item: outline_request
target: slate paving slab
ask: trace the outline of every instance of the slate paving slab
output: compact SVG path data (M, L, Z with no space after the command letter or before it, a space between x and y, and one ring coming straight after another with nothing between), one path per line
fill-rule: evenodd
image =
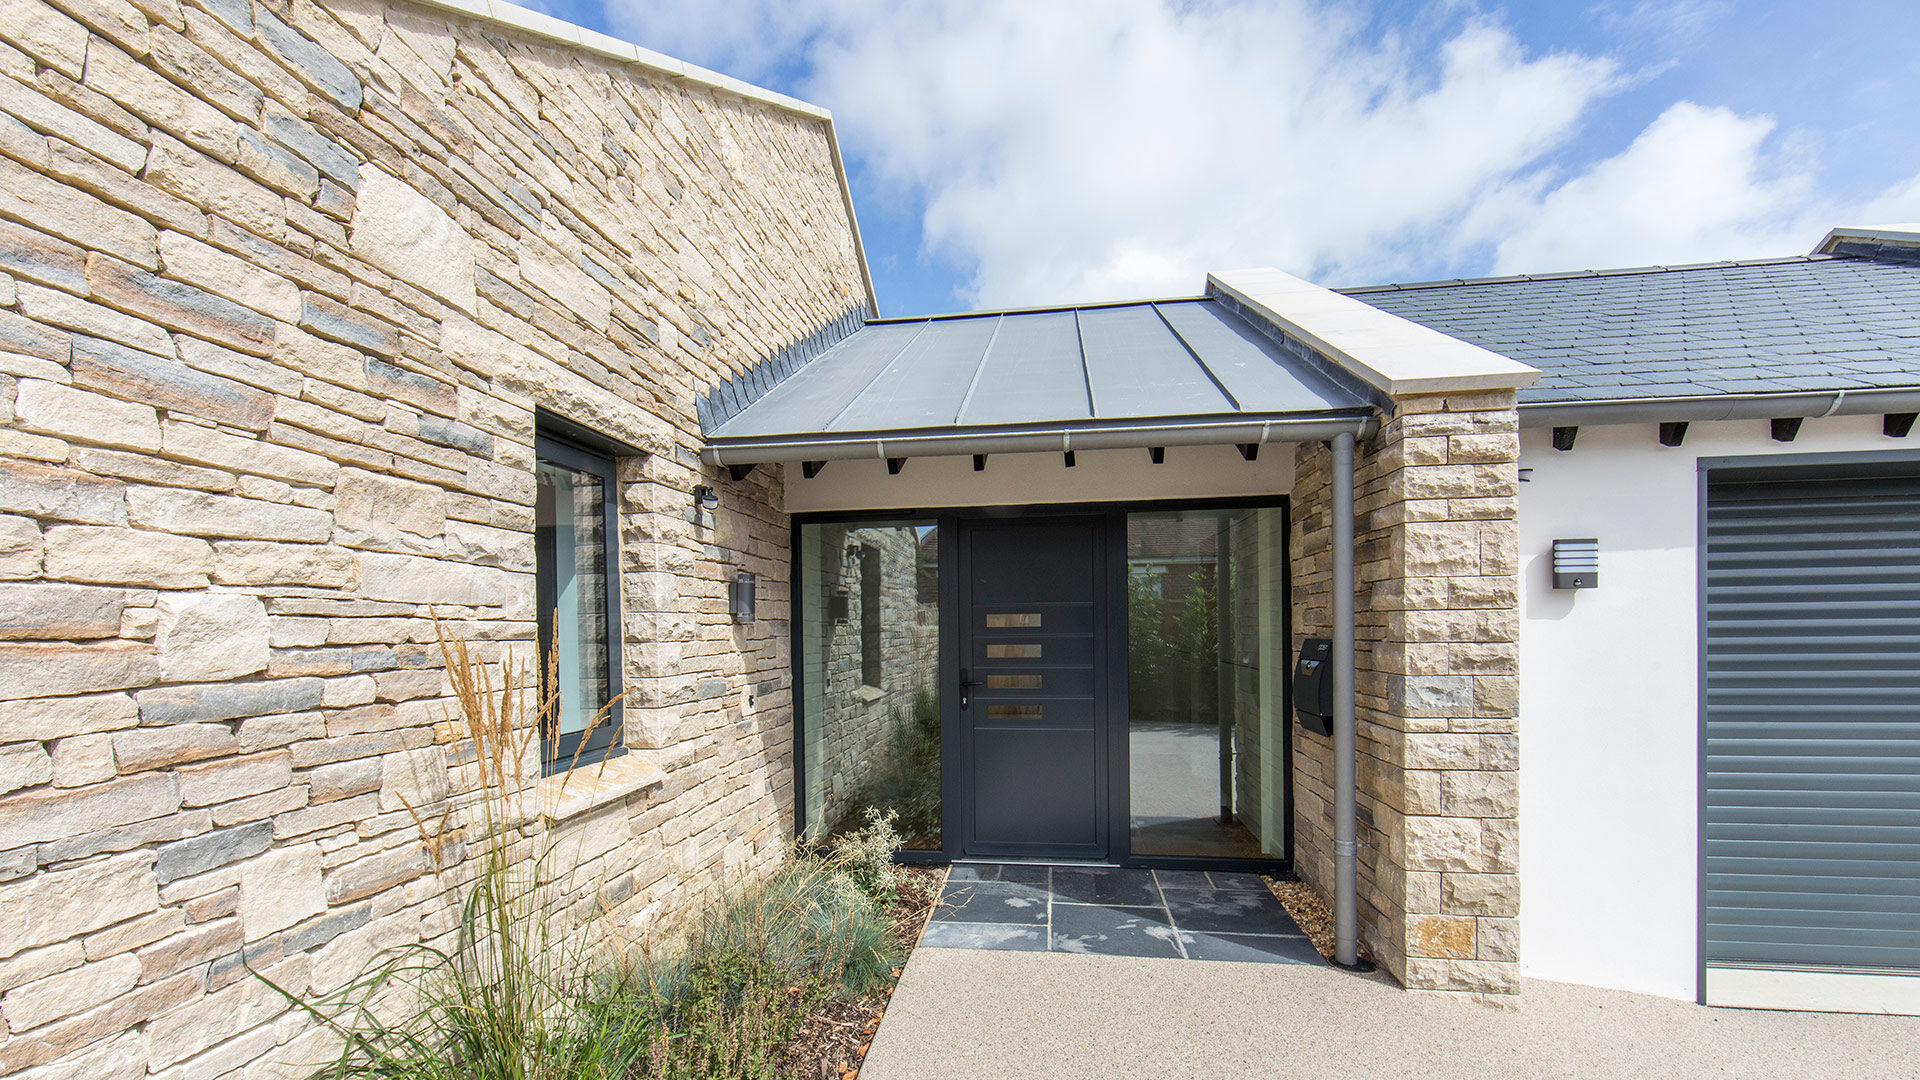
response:
M1052 891L1056 901L1124 906L1149 906L1163 903L1152 871L1112 869L1077 869L1055 868L1052 873Z
M1212 933L1250 933L1304 935L1275 897L1264 891L1259 894L1235 890L1169 890L1165 899L1174 919L1182 929Z
M1050 896L1044 887L996 881L948 882L932 917L932 921L988 923L1046 923Z
M1188 959L1267 963L1295 963L1322 964L1325 960L1306 937L1275 935L1185 933L1183 944Z
M1255 874L1022 864L960 864L953 868L920 945L931 948L1066 952L1098 955L1295 964L1324 962L1263 881Z
M1208 874L1202 871L1171 871L1155 870L1153 875L1162 890L1179 889L1208 889L1214 887Z
M1049 944L1044 926L1003 923L984 923L949 921L935 921L929 923L920 943L923 947L1032 951L1047 951Z
M1178 958L1184 955L1181 943L1163 907L1127 907L1055 903L1051 919L1049 945L1052 951L1088 954Z

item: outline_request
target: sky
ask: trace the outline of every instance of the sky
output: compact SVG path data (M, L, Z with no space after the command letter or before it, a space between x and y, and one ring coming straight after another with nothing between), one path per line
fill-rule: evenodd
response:
M897 315L1200 294L1208 271L1271 265L1328 286L1807 254L1831 226L1920 221L1920 0L1055 0L539 0L549 13L832 110L882 314Z

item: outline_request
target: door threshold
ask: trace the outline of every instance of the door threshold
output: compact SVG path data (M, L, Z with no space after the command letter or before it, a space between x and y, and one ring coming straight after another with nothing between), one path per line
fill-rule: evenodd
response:
M951 861L952 866L979 865L1016 865L1108 869L1122 869L1122 864L1109 861L1070 860L1035 858L978 856L980 857L965 857Z

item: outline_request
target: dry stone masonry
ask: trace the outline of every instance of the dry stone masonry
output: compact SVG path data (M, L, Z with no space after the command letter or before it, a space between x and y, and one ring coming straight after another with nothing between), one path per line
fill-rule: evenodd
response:
M566 794L564 825L580 867L576 910L607 909L630 925L687 901L730 869L765 865L792 832L786 522L771 469L737 483L698 465L695 394L867 302L826 121L817 115L643 68L445 8L348 0L0 0L0 1073L35 1080L292 1076L325 1045L250 968L299 993L335 989L382 947L447 935L452 913L414 819L458 798L472 770L455 770L432 613L494 657L533 640L534 411L545 409L635 448L617 463L628 756ZM735 568L768 582L757 623L731 624L724 589ZM721 489L722 509L693 521L687 492L698 481Z

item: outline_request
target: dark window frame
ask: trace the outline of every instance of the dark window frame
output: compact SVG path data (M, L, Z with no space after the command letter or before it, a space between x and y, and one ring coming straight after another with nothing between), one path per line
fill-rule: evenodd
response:
M879 549L869 544L862 544L859 556L861 577L860 592L861 623L860 633L862 684L877 689L884 689L884 627L882 586L883 582L882 556Z
M615 459L605 452L557 435L544 423L537 428L535 442L536 460L594 475L602 481L604 533L607 691L611 702L606 722L586 731L557 736L545 723L540 733L543 775L554 775L579 765L592 764L627 753L623 740L623 613L620 605L618 543L618 483ZM557 603L553 590L557 571L554 553L540 545L536 527L536 617L542 699L546 697L547 660L553 650L553 626Z
M1297 656L1298 640L1294 618L1293 502L1291 493L1064 503L1016 503L878 508L861 510L807 511L790 514L789 556L797 568L806 554L803 525L930 524L938 528L938 593L941 610L940 706L943 720L957 713L958 626L956 620L960 602L959 537L961 522L985 518L1117 514L1124 525L1125 514L1169 510L1281 509L1281 529L1289 572L1283 577L1282 629L1289 660ZM1294 722L1290 668L1281 679L1283 713L1282 772L1287 809L1283 822L1283 859L1201 858L1127 855L1119 864L1129 867L1293 874L1295 850ZM791 744L795 789L794 839L806 842L810 809L805 805L808 779L804 751L809 728L805 714L804 621L796 610L788 629L794 706ZM951 738L942 748L943 816L967 812L958 753ZM956 830L946 829L942 850L904 850L896 853L896 862L913 865L947 865L959 857ZM1127 703L1125 648L1119 650L1113 706L1124 713ZM1116 625L1120 641L1127 639L1124 611ZM1124 569L1112 586L1125 591Z

